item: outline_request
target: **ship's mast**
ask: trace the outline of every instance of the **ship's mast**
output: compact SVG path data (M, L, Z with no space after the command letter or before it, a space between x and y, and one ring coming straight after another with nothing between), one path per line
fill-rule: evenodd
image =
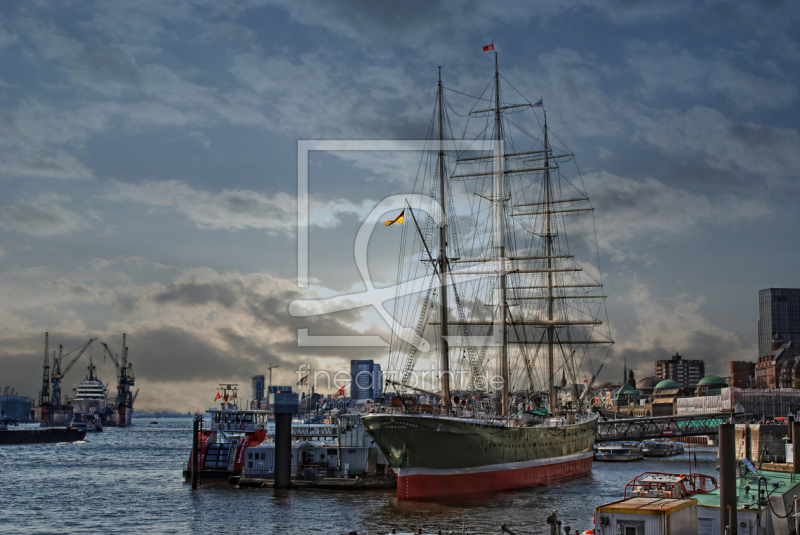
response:
M495 179L496 210L495 237L495 253L499 264L498 299L498 316L496 324L500 332L500 362L502 382L502 415L507 416L509 412L509 383L506 324L506 285L504 207L503 145L502 140L499 92L500 88L497 51L495 54L495 103L496 139L497 143L496 154L497 159Z
M545 111L544 116L544 142L545 192L545 231L547 266L547 318L548 324L546 328L547 335L548 379L549 407L551 412L555 414L556 402L556 397L554 385L554 331L553 296L552 248L551 215L550 181L549 170L548 135Z
M443 89L441 79L441 67L439 67L438 97L439 105L439 201L441 205L439 228L439 254L438 258L439 272L439 312L441 328L441 338L439 343L440 355L440 371L442 394L442 407L448 411L450 407L450 392L449 351L447 338L448 330L447 281L446 234L445 193L444 154L443 107Z

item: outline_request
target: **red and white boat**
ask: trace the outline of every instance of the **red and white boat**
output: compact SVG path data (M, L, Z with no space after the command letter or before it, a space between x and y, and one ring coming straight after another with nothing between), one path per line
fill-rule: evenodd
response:
M236 398L236 385L226 385L220 389L219 399L223 400L220 409L209 409L210 419L201 423L198 440L199 450L199 476L201 480L214 480L227 481L230 476L240 475L245 461L245 448L259 445L267 439L267 428L270 411L260 410L238 409L235 404ZM191 482L192 458L191 453L183 474L186 482Z

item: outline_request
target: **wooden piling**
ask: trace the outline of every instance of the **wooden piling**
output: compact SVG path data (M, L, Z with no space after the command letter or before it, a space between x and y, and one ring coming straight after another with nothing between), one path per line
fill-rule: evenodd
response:
M291 423L292 417L291 413L275 413L275 483L274 488L279 489L288 489L291 485Z
M191 481L192 489L196 489L198 485L199 466L199 425L200 419L199 415L195 415L193 422L193 431L192 454L192 462Z
M737 465L735 447L735 424L728 423L719 425L718 435L719 439L719 446L718 453L720 464L719 474L720 478L720 534L736 533L737 517L736 469ZM733 526L730 531L726 531L727 526Z

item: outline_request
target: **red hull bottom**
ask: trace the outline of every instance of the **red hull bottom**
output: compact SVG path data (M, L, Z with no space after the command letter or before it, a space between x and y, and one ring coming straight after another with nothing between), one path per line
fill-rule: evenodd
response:
M398 476L397 499L428 499L447 496L519 489L542 485L589 473L592 467L592 455L585 458L521 468L458 474L424 474L402 475Z

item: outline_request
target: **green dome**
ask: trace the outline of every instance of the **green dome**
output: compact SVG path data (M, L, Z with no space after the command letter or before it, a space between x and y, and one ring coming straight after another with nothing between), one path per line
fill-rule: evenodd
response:
M727 387L728 385L724 379L718 376L714 375L708 375L698 382L698 386L710 386Z
M618 400L625 396L635 396L638 400L640 397L638 391L628 384L626 382L615 394L613 399Z
M656 390L665 389L676 389L680 388L680 384L672 380L666 379L658 383L655 387Z

